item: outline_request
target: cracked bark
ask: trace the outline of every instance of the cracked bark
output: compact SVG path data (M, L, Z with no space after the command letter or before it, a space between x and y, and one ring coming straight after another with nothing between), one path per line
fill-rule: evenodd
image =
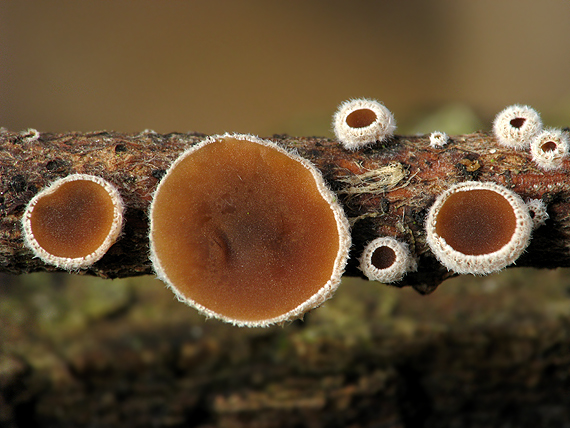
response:
M407 242L418 259L418 271L408 275L397 285L413 287L421 293L430 293L444 280L454 275L438 263L426 245L423 224L426 213L436 196L449 185L465 180L493 181L513 190L524 199L541 199L547 204L550 220L534 232L531 244L515 265L539 268L570 267L570 181L567 177L570 161L566 159L562 168L545 173L532 162L529 152L503 148L487 132L474 134L451 136L448 145L440 150L429 147L429 136L396 136L388 142L354 152L345 151L335 140L316 137L293 137L286 135L273 135L270 139L312 161L322 172L324 177L341 202L352 226L353 247L345 275L360 276L357 259L366 243L380 235L392 235ZM170 163L186 148L203 140L204 133L174 133L162 135L149 131L136 134L125 134L107 131L86 133L56 133L12 132L2 129L0 136L0 272L15 274L56 270L37 259L23 246L19 223L26 204L36 192L54 180L72 173L98 174L116 185L124 198L127 209L123 236L102 259L84 273L106 278L113 278L152 274L147 243L148 221L147 214L153 191Z

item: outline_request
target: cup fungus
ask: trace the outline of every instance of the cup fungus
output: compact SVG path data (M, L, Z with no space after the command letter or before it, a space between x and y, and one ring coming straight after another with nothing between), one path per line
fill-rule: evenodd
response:
M550 170L558 168L561 166L564 159L568 154L569 148L569 141L567 134L558 129L550 129L542 132L533 139L530 147L532 158L538 166L544 170Z
M346 149L351 150L356 150L377 141L382 141L393 135L396 128L396 123L393 115L385 106L377 101L363 98L346 101L340 105L333 117L333 128L336 136Z
M546 220L550 219L547 209L546 204L540 199L531 199L527 200L526 204L533 222L533 230L545 224Z
M437 197L428 214L426 222L426 239L432 251L440 262L449 269L461 274L486 274L501 270L515 261L529 244L533 222L524 201L515 193L497 184L488 182L464 182L452 186Z
M20 132L20 137L24 143L32 143L36 141L40 138L40 132L37 130L33 128L28 128L27 130Z
M150 238L151 258L157 276L169 286L179 299L209 317L214 317L238 326L263 327L297 318L330 298L338 286L348 257L350 238L348 222L334 194L328 189L320 172L308 161L283 149L274 143L250 135L226 134L208 138L185 152L173 163L157 188L150 209Z
M437 131L435 131L430 134L430 146L434 148L441 148L445 146L448 142L449 138L447 134L443 132Z
M360 259L360 268L369 280L390 283L400 281L407 272L416 270L417 264L411 255L407 244L403 243L392 237L381 237L375 239L367 244Z
M124 205L117 189L111 184L100 177L83 174L74 174L57 180L34 196L28 204L22 218L22 227L25 245L33 251L34 255L49 264L68 270L86 268L100 259L114 243L120 234L122 224Z
M542 131L542 123L539 114L535 110L528 106L522 105L513 105L506 108L497 115L493 124L493 131L500 144L516 149L524 149L528 148L531 141L536 135Z

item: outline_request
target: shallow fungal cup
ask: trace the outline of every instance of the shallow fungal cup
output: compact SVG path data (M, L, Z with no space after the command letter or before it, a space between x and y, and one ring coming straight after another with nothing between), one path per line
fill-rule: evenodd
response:
M483 275L498 271L515 262L529 244L533 223L526 204L517 194L495 183L487 182L463 182L452 186L439 195L429 210L425 226L427 243L438 260L450 270L463 274L476 274Z
M338 286L348 257L350 238L348 222L333 192L328 189L320 172L308 161L289 152L272 142L244 134L225 134L208 138L184 152L171 166L157 188L150 209L150 237L151 258L157 276L165 282L182 302L194 307L204 314L239 326L262 327L295 319L330 298Z
M360 259L360 268L369 280L378 281L385 283L391 283L399 281L403 278L406 273L416 270L417 264L410 252L407 244L389 236L377 238L367 244L364 249Z
M378 141L383 141L393 135L396 128L396 122L393 115L384 105L377 101L364 98L347 100L341 104L333 117L333 129L337 138L346 149L351 150L357 150Z
M530 149L533 161L542 169L547 171L559 168L562 166L564 160L568 155L570 143L567 133L557 129L548 129L537 135L531 142Z
M38 257L46 263L68 270L87 268L103 257L120 235L123 218L124 205L118 190L110 183L100 177L86 174L72 174L56 181L33 197L26 207L22 220L22 228L25 245Z
M493 123L493 131L495 136L501 145L515 149L527 149L532 139L542 131L542 122L537 111L529 106L516 104L508 107L497 114Z

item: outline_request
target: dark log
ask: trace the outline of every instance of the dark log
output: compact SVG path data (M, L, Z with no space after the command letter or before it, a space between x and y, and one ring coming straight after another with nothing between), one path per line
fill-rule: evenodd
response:
M406 241L419 260L417 272L406 276L399 286L410 285L422 293L430 293L445 279L454 275L438 263L426 244L423 230L424 216L437 195L451 184L467 180L492 181L512 189L524 199L541 199L547 204L550 220L536 231L526 253L517 261L517 266L548 268L570 266L570 181L568 177L570 161L566 158L562 168L544 173L532 161L529 153L501 147L489 133L452 136L446 148L436 149L429 147L429 136L395 136L389 141L355 152L346 151L334 140L317 137L293 137L286 135L273 135L270 139L312 161L322 172L326 180L339 197L352 226L353 245L346 275L360 276L357 259L366 243L380 235L391 235ZM203 139L206 135L195 133L175 133L160 135L149 130L135 135L104 131L88 133L39 133L32 131L12 132L2 129L0 136L0 272L16 274L57 270L36 259L23 245L20 230L20 219L26 205L36 192L54 180L72 173L98 174L118 187L126 202L126 222L122 237L99 262L89 269L81 272L105 278L114 278L150 274L152 270L148 257L148 210L154 189L171 162L185 149Z

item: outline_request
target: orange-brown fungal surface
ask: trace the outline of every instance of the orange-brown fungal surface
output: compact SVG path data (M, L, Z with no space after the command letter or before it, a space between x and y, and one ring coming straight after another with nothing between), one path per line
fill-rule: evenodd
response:
M238 325L263 326L296 318L329 298L337 287L348 257L350 238L347 220L333 193L327 188L319 171L307 161L286 151L275 144L249 135L227 134L209 138L182 154L171 167L157 188L150 210L151 226L150 235L151 257L157 275L170 286L179 299L207 315Z
M349 127L354 128L363 128L369 126L377 120L377 116L375 112L368 108L363 108L352 111L346 118L346 123Z
M430 209L426 223L427 241L432 251L441 263L449 269L458 273L485 274L497 271L514 262L528 245L533 225L527 206L517 194L495 183L464 182L451 187L440 195Z
M75 174L56 181L52 185L38 193L29 203L22 218L22 224L25 242L35 255L47 263L66 269L84 268L99 260L116 240L120 233L124 208L121 197L115 187L99 177L82 174Z

